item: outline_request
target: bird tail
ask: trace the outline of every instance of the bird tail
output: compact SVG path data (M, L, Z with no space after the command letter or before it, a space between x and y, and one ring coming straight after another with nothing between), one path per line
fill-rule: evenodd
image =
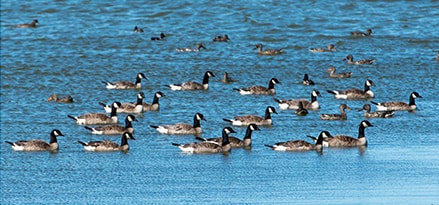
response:
M335 95L337 94L335 91L331 90L327 90L327 92L332 94Z
M181 144L173 143L171 144L174 146L178 146L176 147L181 146Z
M87 146L88 144L79 140L77 142L84 146Z
M270 148L273 149L274 149L274 146L266 144L263 145Z
M160 127L155 125L151 125L149 126L155 129L159 128Z
M76 121L77 121L77 117L70 115L68 115L68 117L75 120Z
M92 131L94 130L92 127L84 126L84 128Z
M14 143L9 141L4 141L7 143L11 145L15 144Z
M372 101L370 101L372 104L379 105L379 103Z
M279 99L275 98L273 98L273 100L279 103L281 103L283 102Z
M222 119L227 122L232 122L232 120L224 118Z

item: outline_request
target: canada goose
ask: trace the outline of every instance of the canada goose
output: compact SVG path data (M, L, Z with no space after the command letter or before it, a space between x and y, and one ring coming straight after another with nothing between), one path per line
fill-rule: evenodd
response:
M331 147L346 147L363 146L367 146L367 140L365 136L365 132L364 131L366 127L370 127L374 126L368 121L366 120L362 120L359 126L359 129L358 138L354 138L350 136L344 135L340 135L329 137L327 138L328 146Z
M217 42L226 42L230 40L230 39L227 34L223 36L218 36L213 38L212 41Z
M334 137L327 131L323 131L319 134L323 136L323 140L322 145L324 147L329 147L328 142L329 138L330 138ZM316 143L318 139L318 137L314 137L314 136L307 135L308 138L312 139L314 143Z
M318 138L315 144L312 144L306 141L302 140L292 140L284 142L279 142L272 145L265 144L265 146L277 151L301 151L318 150L316 151L322 150L323 136L322 132Z
M419 93L415 92L412 92L410 95L409 102L408 104L404 102L397 101L393 101L387 102L378 103L371 101L371 103L376 105L378 111L402 111L406 110L409 111L413 111L417 109L417 107L415 103L415 99L418 98L422 98L422 97Z
M134 129L132 125L132 122L137 120L134 115L128 114L125 120L125 126L117 125L110 125L97 127L91 128L93 127L86 126L83 128L90 130L91 130L92 134L105 135L112 135L123 134L124 132L128 132L132 134L134 133Z
M300 101L299 100L298 109L296 109L295 113L297 114L295 115L302 116L306 116L308 114L308 110L303 107L303 103Z
M39 23L37 19L34 19L31 23L19 24L14 27L19 28L34 28L38 25L36 24Z
M258 126L255 124L253 123L248 125L244 138L242 140L236 137L230 136L229 137L229 141L232 147L232 148L236 148L249 147L252 145L252 141L251 136L252 138L252 132L256 130L260 130ZM212 138L205 139L200 137L196 137L197 140L205 141L220 144L222 141L222 137Z
M328 45L327 49L325 48L311 48L310 51L313 52L329 52L336 51L335 45L333 44L329 44L331 45Z
M78 141L84 148L87 151L127 151L129 150L128 139L130 139L135 140L135 139L132 134L128 132L124 132L122 135L121 139L121 143L120 145L115 142L107 140L101 141L97 141L83 142L79 140Z
M142 73L138 73L136 77L136 79L135 83L134 83L127 81L119 81L115 82L103 81L102 82L106 84L106 88L109 89L140 89L141 87L141 79L147 77Z
M50 134L50 142L48 143L41 140L22 140L14 142L6 141L5 142L11 145L13 150L18 151L55 151L59 149L59 145L57 141L57 137L60 136L65 136L59 131L61 130L53 129Z
M248 115L240 116L236 116L232 119L229 119L223 118L224 121L229 122L233 125L238 126L245 126L250 124L253 123L257 125L272 125L272 122L271 113L277 113L274 107L270 106L268 106L265 111L265 116L263 117L255 115Z
M311 93L311 101L309 101L305 99L300 99L284 100L280 100L276 98L272 98L279 104L279 108L282 110L291 109L295 109L295 110L299 108L299 102L302 102L303 107L306 109L314 110L318 110L320 107L320 106L317 100L317 96L321 96L320 92L316 89L313 89Z
M315 85L314 81L313 81L310 79L309 78L308 74L304 74L304 77L302 83L304 85Z
M350 32L351 35L354 36L371 36L372 33L372 29L368 29L367 28L366 33L359 31Z
M48 99L47 101L49 102L53 100L53 101L58 102L68 103L72 103L74 102L72 97L70 95L60 98L55 94L52 94Z
M140 33L145 31L143 29L136 26L135 26L133 31L137 33Z
M244 88L234 88L232 89L237 91L242 95L252 94L259 95L275 95L275 89L274 85L276 84L280 84L280 82L279 80L275 78L271 78L268 84L268 87L260 86L252 86Z
M163 32L162 34L161 32L160 37L151 37L151 40L161 40L165 39L166 36Z
M330 74L330 77L333 78L348 78L352 77L352 72L334 73L336 72L336 68L333 66L332 66L328 68L327 72L331 73Z
M151 104L144 102L143 103L143 110L144 112L149 111L159 111L160 109L159 99L166 96L165 95L165 94L159 91L154 94L153 100Z
M340 114L321 114L320 119L325 120L347 120L347 116L345 112L346 108L348 110L353 110L345 104L340 104L339 109L340 107Z
M263 55L275 55L283 53L286 50L284 49L273 49L261 50L263 49L263 45L261 44L256 44L255 49L258 49L258 54Z
M121 103L121 106L116 110L118 114L119 113L142 113L143 111L143 98L145 97L144 92L139 92L137 95L137 102L133 103L131 102L127 102ZM108 113L111 113L112 108L111 106L101 102L99 102L99 105L103 106L104 110Z
M110 114L110 116L108 116L104 113L89 113L78 116L76 116L68 115L68 117L73 119L75 120L77 124L82 125L104 124L114 124L118 122L117 113L117 109L121 106L120 102L115 101L112 105L112 110Z
M207 142L209 141L198 143L194 143L182 144L172 143L172 145L179 147L180 150L184 152L191 153L226 153L231 151L232 146L230 145L229 138L229 134L232 133L237 133L230 127L226 127L222 129L222 140L221 144L220 144L213 142Z
M333 94L335 98L340 99L365 99L374 98L374 94L370 87L375 85L373 81L368 79L367 81L366 79L364 86L364 90L353 88L345 90L338 90L340 91L334 90L327 90L327 92Z
M182 83L178 84L174 84L166 85L172 90L207 90L209 86L209 77L215 77L215 75L210 71L206 71L203 77L203 79L202 84L193 81L189 81Z
M179 52L198 52L202 49L201 48L207 49L206 48L202 43L198 43L196 46L196 48L177 48L176 50Z
M360 111L365 110L364 116L367 118L390 118L394 116L394 112L392 111L379 111L371 112L371 108L370 104L364 104L362 108L357 111Z
M353 61L353 55L349 54L344 60L348 60L347 61L348 64L357 65L367 64L371 64L376 61L374 60L376 59L364 59L357 61Z
M159 133L164 134L201 134L202 132L200 121L202 120L206 121L203 114L197 112L194 116L193 121L193 125L192 125L185 123L180 123L168 125L161 125L159 126L151 125L152 128L156 129Z

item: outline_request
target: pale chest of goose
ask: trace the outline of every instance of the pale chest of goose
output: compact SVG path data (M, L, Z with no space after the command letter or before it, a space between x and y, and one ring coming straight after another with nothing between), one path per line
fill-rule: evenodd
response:
M409 111L413 111L417 109L417 104L416 106L415 99L418 98L422 98L422 97L419 93L415 92L412 92L410 95L409 99L409 103L407 103L399 101L393 101L378 103L371 101L371 103L376 105L378 111L405 111L405 110Z
M164 134L202 134L201 121L202 120L206 121L203 114L197 112L194 116L193 121L193 125L192 125L185 123L181 123L165 125L161 125L157 126L155 125L151 125L152 128L156 129L159 133Z
M340 104L339 109L340 107L340 114L321 114L320 119L325 120L347 120L347 116L345 112L345 110L353 110L345 104Z
M97 127L93 127L85 126L85 130L86 129L90 130L92 134L105 135L117 135L125 133L123 132L128 132L132 134L134 133L134 129L132 125L132 122L137 120L134 115L128 114L125 120L125 126L119 125L109 125Z
M365 81L364 86L364 90L353 88L345 90L327 90L327 92L333 94L335 98L340 99L366 99L375 98L374 93L370 88L370 87L375 85L373 81L368 79L368 80Z
M295 110L299 108L299 103L301 102L303 106L303 108L311 110L317 110L321 107L320 106L317 100L317 96L321 96L320 92L316 89L313 89L311 93L311 100L309 101L305 99L298 99L284 100L280 100L276 98L273 99L277 102L278 102L279 106L279 109L284 110L289 109L293 109Z
M242 140L236 137L230 136L229 137L229 141L232 148L246 148L251 147L252 143L252 135L253 131L257 130L258 131L260 130L258 126L257 125L252 123L248 125L244 138ZM200 137L196 137L196 139L203 141L211 142L219 144L221 143L223 139L222 137L212 138L205 139Z
M141 79L146 78L146 77L143 73L139 73L136 75L136 79L134 83L127 81L118 81L114 82L106 81L101 81L106 84L106 88L109 89L140 89L141 87Z
M319 151L322 150L323 137L322 132L317 139L315 144L312 144L306 141L302 140L292 140L284 142L279 142L272 145L265 144L265 146L277 151L306 151L315 150Z
M135 140L135 139L131 133L127 132L126 132L122 134L121 141L120 145L115 142L109 140L99 141L81 142L83 141L78 140L78 144L79 143L83 146L86 151L127 151L129 150L128 139L130 139Z
M49 143L46 142L42 140L22 140L14 142L6 141L5 142L11 145L13 150L18 151L56 151L59 149L59 145L57 141L57 137L60 136L64 136L61 132L60 130L54 129L53 129L50 134L50 139Z
M109 117L106 113L89 113L78 116L76 116L68 115L68 117L74 119L77 124L82 125L104 124L116 124L118 121L117 114L117 110L121 104L120 102L115 101L112 105L112 109Z
M177 84L171 84L167 86L172 90L207 90L209 87L209 78L211 77L215 77L215 75L210 71L206 71L203 77L203 80L201 84L197 82L193 81L188 81L183 83Z
M358 136L359 137L355 138L345 135L339 135L327 138L328 146L331 147L350 147L363 146L367 146L367 140L365 134L365 128L374 126L369 122L370 121L364 120L360 123L359 127Z
M236 116L232 119L229 119L223 118L224 121L229 122L233 125L236 126L246 126L250 124L263 125L272 125L273 122L272 121L271 114L274 113L278 114L277 113L274 107L270 106L268 106L265 110L265 115L264 117L256 115L252 115Z
M259 95L275 95L275 84L280 84L280 81L276 78L271 78L268 84L268 87L260 86L252 86L244 88L234 88L232 89L237 91L242 95L246 95L250 94Z
M120 107L116 110L118 113L142 113L143 111L143 99L145 96L143 92L139 92L137 95L137 100L135 103L129 102L127 102L121 103ZM113 106L100 102L98 103L102 106L107 113L111 113L112 107Z
M208 141L203 142L199 143L194 143L182 144L172 143L172 145L176 146L182 151L188 153L227 153L231 151L232 147L230 144L229 138L229 134L232 133L237 133L230 127L226 127L222 129L222 139L221 143L210 142Z

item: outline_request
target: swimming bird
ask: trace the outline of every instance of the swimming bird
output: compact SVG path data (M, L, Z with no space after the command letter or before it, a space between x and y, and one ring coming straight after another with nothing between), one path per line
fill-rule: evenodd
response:
M329 147L348 147L363 146L367 146L367 140L365 134L365 129L366 127L370 127L374 126L369 122L370 121L364 120L360 122L358 135L357 139L347 135L339 135L326 138Z
M303 107L303 104L300 100L298 106L298 107L295 112L297 114L295 115L302 116L306 116L308 114L308 110Z
M166 36L163 32L162 34L161 32L160 37L151 37L151 40L161 40L165 39Z
M55 94L52 94L48 99L47 101L49 102L53 100L55 102L71 103L73 103L74 102L72 97L70 95L60 98Z
M376 59L363 59L358 61L354 61L353 59L353 55L349 54L344 60L346 60L348 64L357 65L367 64L371 64L376 61L374 60Z
M37 19L35 19L30 23L28 23L15 25L16 28L33 28L37 27L37 23L39 23Z
M144 92L139 92L137 95L137 100L135 103L131 102L127 102L121 103L121 104L117 110L118 113L142 113L143 111L143 98L145 97ZM108 113L111 113L112 109L112 105L108 105L104 103L100 102L99 101L99 105L103 106L104 110Z
M132 125L133 120L134 121L138 121L135 117L134 115L130 114L126 116L125 122L125 126L117 125L118 124L113 125L109 125L97 127L93 127L85 126L84 128L91 131L92 134L103 135L112 135L123 134L124 132L128 132L132 134L134 133L134 129Z
M230 77L229 73L228 72L224 72L223 77L221 80L221 82L226 84L229 83L236 82L236 80Z
M304 76L302 83L304 85L315 85L314 81L313 81L310 79L309 78L308 74L305 73Z
M410 95L408 104L404 102L398 101L394 101L378 103L371 101L371 103L376 105L378 111L402 111L406 110L409 111L413 111L417 109L417 107L415 103L415 99L418 98L422 98L422 96L418 93L414 91Z
M283 53L286 50L284 49L273 49L261 50L263 49L263 45L261 44L256 44L255 49L258 49L258 54L263 55L275 55Z
M345 112L345 110L353 110L348 105L344 104L340 104L339 109L340 107L340 114L321 114L320 119L325 120L347 120L347 116Z
M230 40L230 39L227 34L223 36L218 36L213 38L212 41L217 42L226 42Z
M371 80L367 79L365 82L364 86L364 90L353 88L345 90L327 90L327 92L333 94L335 98L340 99L367 99L374 98L374 94L373 92L370 88L371 86L375 86L374 82Z
M50 134L50 140L48 144L47 142L40 140L22 140L14 142L6 141L5 142L11 145L13 150L18 151L55 151L59 149L59 145L57 141L57 137L60 136L64 136L61 132L61 131L57 129L53 129Z
M333 78L348 78L352 77L352 72L348 72L336 73L336 68L333 66L332 66L328 68L327 72L331 73L330 74L330 77Z
M323 131L319 136L315 144L312 144L306 141L302 140L292 140L284 142L279 142L272 145L265 144L265 145L273 150L280 151L308 151L312 150L321 151L323 147L322 145L323 143Z
M202 84L193 81L189 81L182 83L178 84L174 84L166 85L172 90L208 90L209 84L209 78L211 77L215 77L215 75L210 71L206 71L203 77L203 79Z
M69 116L67 117L74 119L77 124L82 125L104 124L115 124L118 122L117 113L117 109L121 106L120 102L115 101L112 105L112 109L110 115L111 116L108 116L104 113L89 113L78 116L67 115Z
M119 81L115 82L103 81L102 82L106 84L106 88L109 89L140 89L141 87L141 79L146 78L146 76L142 73L138 73L136 76L136 78L135 83L134 83L127 81Z
M252 115L236 116L232 119L229 119L223 118L224 121L229 122L233 125L236 126L245 126L253 123L257 125L272 125L272 121L271 114L274 113L278 114L277 113L274 107L270 106L268 106L265 110L265 115L264 117L256 115Z
M165 125L155 126L157 125L149 125L153 128L156 129L159 133L164 134L181 134L185 135L190 134L201 134L202 130L200 121L202 120L206 121L203 114L199 113L196 113L193 118L193 125L192 125L185 123L181 123Z
M145 31L143 29L136 26L135 26L133 31L137 33L140 33Z
M276 93L275 90L275 84L281 84L279 80L276 78L271 78L268 84L268 87L260 86L252 86L244 88L234 88L232 89L237 91L242 95L252 94L259 95L273 95Z
M357 31L351 32L349 33L353 36L371 36L372 32L372 29L367 29L365 33L360 31Z
M394 112L392 111L379 111L371 112L371 108L370 104L364 104L362 108L357 111L360 111L365 110L364 115L367 118L390 118L394 116Z
M165 94L159 91L154 94L153 100L151 104L144 102L143 103L143 110L144 112L149 111L159 111L160 109L159 99L166 96L165 95Z
M244 137L242 140L236 137L230 136L229 137L229 141L233 149L234 148L246 148L251 147L252 143L252 134L254 130L260 131L259 127L256 124L252 123L247 126L246 132ZM219 144L221 143L223 139L222 137L212 138L204 139L206 138L196 137L197 140L211 142Z
M83 146L86 151L123 151L125 152L129 150L128 139L130 139L135 140L135 139L131 133L127 132L125 132L124 134L123 132L121 139L121 143L120 145L115 142L109 140L99 141L81 142L83 141L78 140L78 144L79 143Z
M280 100L276 98L272 98L279 104L279 108L282 110L290 109L294 109L295 110L299 108L299 103L301 102L304 108L307 109L313 110L317 110L321 107L320 106L317 100L317 96L321 96L320 92L316 89L313 89L311 93L311 101L309 101L305 99L298 99L284 100Z
M329 52L336 51L335 45L333 44L329 44L331 45L328 45L327 49L325 48L311 48L310 51L313 52Z
M207 141L199 143L194 143L182 144L172 143L173 146L177 146L181 151L188 153L227 153L231 151L232 147L230 144L229 138L229 134L232 133L237 133L230 127L224 127L222 130L222 141L220 144L213 142L209 142Z
M202 43L198 43L196 46L196 48L177 48L176 50L179 52L198 52L202 49L201 48L207 49L206 48Z

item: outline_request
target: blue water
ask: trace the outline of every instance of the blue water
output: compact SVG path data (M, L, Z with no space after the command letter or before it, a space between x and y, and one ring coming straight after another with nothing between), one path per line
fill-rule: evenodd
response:
M281 204L439 204L438 108L439 64L435 59L439 46L439 1L324 1L157 1L144 2L130 1L1 1L1 204ZM323 96L319 98L321 109L299 118L290 109L273 116L274 124L254 133L252 150L236 149L226 156L220 154L198 155L183 154L170 143L183 143L195 141L193 136L160 135L148 126L180 122L191 122L195 112L203 113L208 121L202 123L203 137L219 136L223 127L229 125L221 119L246 114L262 115L267 105L278 107L271 96L241 96L231 88L267 84L273 76L282 82L276 86L276 98L309 98L312 88L319 89ZM133 80L138 72L144 72L149 79L141 81L146 95L145 101L150 102L154 93L161 90L167 96L161 99L161 111L138 115L139 122L134 122L135 140L130 141L129 153L87 153L76 141L111 139L120 142L120 136L94 136L66 116L92 112L104 112L97 102L134 101L138 90L107 90L101 80ZM378 102L393 100L407 101L411 91L418 91L424 98L417 99L417 112L398 112L392 119L368 119L375 126L365 129L369 145L366 150L325 148L321 155L315 152L287 153L273 151L263 145L294 139L308 140L305 135L316 135L324 129L336 134L357 135L359 122L364 120L363 113L355 111L368 101L354 100L335 100L325 89L362 88L366 79L372 79L376 85L373 89ZM66 137L59 137L60 149L57 154L13 151L4 140L39 139L47 140L51 129L60 129ZM211 70L217 77L211 79L209 91L172 91L162 85L190 80L200 81L205 70ZM323 113L337 113L339 103L346 103L353 108L346 121L321 121L318 116ZM286 53L276 56L259 56L253 48L256 43L263 43L265 48L285 48ZM347 79L330 79L324 71L333 64L339 72L352 71L354 77ZM349 65L341 59L352 53L355 59L376 58L375 64L359 66ZM51 93L72 95L76 102L72 104L46 102ZM177 47L192 47L201 42L208 48L197 53L177 53ZM326 53L310 53L309 48L326 46L333 43L338 52ZM373 37L359 38L349 36L350 31L362 31L373 28ZM13 25L30 22L37 18L40 23L36 29L17 29ZM308 88L299 83L306 72L317 84ZM229 72L236 82L224 84L219 80L224 72ZM212 42L212 37L227 34L232 40L226 43ZM168 36L165 41L149 41L150 37L159 35L162 31ZM235 127L238 138L244 135L245 127ZM135 25L145 29L144 33L131 32Z

